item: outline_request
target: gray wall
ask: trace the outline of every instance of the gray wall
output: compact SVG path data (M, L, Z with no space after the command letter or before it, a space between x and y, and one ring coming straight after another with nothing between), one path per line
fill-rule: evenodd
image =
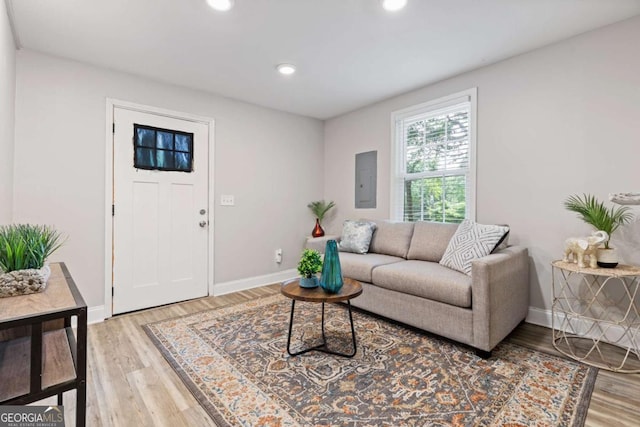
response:
M107 97L215 118L215 157L214 180L216 196L215 227L215 283L275 273L296 267L304 239L313 227L313 219L305 204L322 197L323 125L321 121L272 110L232 100L28 51L22 50L17 55L17 81L14 220L52 224L70 236L68 242L53 258L67 263L89 306L98 306L104 303L104 245L106 102ZM234 194L236 207L219 207L220 194ZM283 264L277 265L274 260L275 248L283 248Z
M13 180L14 121L16 57L14 41L10 27L5 2L0 2L0 225L11 222L12 216Z
M531 305L543 309L550 309L551 291L550 261L559 257L566 237L590 232L589 228L562 207L562 202L570 194L588 192L606 200L610 192L640 191L640 55L640 16L489 66L440 82L329 120L325 124L325 198L337 202L336 216L327 224L330 231L339 233L342 220L349 218L389 218L390 154L390 113L394 111L473 87L478 87L477 221L483 223L509 223L512 229L510 242L528 247L532 259L531 286ZM354 209L353 193L355 153L378 149L378 209ZM627 262L640 262L640 224L636 221L616 237Z

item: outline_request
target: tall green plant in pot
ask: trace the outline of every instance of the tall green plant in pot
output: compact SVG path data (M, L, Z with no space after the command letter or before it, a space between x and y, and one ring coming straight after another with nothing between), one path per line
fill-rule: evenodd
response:
M592 195L584 194L582 196L574 195L567 198L564 203L565 208L573 212L577 213L579 218L596 229L607 233L609 237L604 243L604 248L599 248L597 254L598 266L608 268L612 268L618 265L618 256L615 248L610 247L610 239L613 233L622 225L629 222L633 217L628 207L613 207L607 208L604 204Z
M322 259L320 254L317 250L305 249L302 254L297 268L301 276L299 283L302 288L315 288L319 284L317 275L320 271L322 267Z
M315 201L308 204L308 208L312 211L316 218L316 223L314 228L312 232L312 237L321 237L325 235L324 231L321 226L322 221L327 212L335 206L335 202L331 201L327 203L324 199L319 201Z
M0 227L0 297L22 295L39 292L45 289L50 272L50 268L46 263L47 258L64 243L64 238L54 229L48 226L25 224L15 224Z

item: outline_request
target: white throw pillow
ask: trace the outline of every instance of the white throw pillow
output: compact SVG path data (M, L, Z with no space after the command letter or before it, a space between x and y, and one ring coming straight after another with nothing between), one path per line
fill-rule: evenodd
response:
M461 272L471 276L472 269L472 261L490 254L504 239L509 231L509 227L503 226L478 224L471 220L465 219L460 225L451 239L445 252L439 264Z
M340 251L364 254L368 252L371 239L376 228L376 223L365 221L345 220L343 224L343 228L340 242L338 246Z

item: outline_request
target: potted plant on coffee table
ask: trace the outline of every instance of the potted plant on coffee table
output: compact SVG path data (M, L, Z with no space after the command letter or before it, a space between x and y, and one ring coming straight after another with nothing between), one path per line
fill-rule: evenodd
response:
M14 224L0 227L0 297L4 297L29 294L43 291L50 274L50 269L46 262L47 258L65 242L62 236L54 229L48 226L24 224Z
M604 204L592 195L584 194L581 196L574 195L567 198L564 203L565 208L573 212L577 213L579 218L599 230L606 232L609 237L604 243L604 248L599 248L597 254L598 266L608 268L614 268L618 263L618 256L615 248L610 247L610 239L613 233L622 225L629 222L633 216L628 207L612 207L608 209Z
M297 268L299 273L301 276L299 283L301 288L316 288L319 284L317 274L322 268L322 260L319 252L311 249L305 249L303 252Z
M316 223L314 228L312 232L312 237L321 237L325 235L324 231L321 226L321 222L328 211L335 206L335 202L331 201L327 203L325 200L318 200L320 201L315 201L308 204L308 208L312 211L316 218Z

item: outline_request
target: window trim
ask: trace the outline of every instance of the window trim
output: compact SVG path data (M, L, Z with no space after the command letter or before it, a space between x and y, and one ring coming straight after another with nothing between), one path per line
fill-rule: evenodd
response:
M390 219L397 221L402 221L404 217L404 201L405 147L402 141L402 134L398 121L409 119L413 117L449 107L468 101L470 105L469 140L469 161L468 190L466 194L466 208L465 217L475 221L476 216L477 148L477 86L469 89L436 99L391 112L390 139L391 143L390 152ZM438 172L438 176L443 175Z

